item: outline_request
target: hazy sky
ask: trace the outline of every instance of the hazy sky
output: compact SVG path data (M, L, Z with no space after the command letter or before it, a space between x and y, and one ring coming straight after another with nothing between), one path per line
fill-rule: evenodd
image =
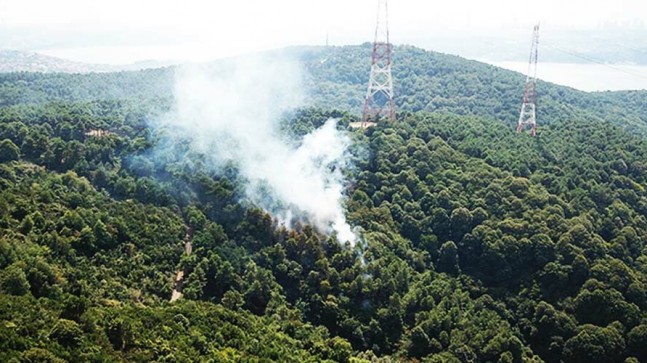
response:
M145 1L141 0L54 0L0 0L0 48L37 50L82 61L121 63L154 58L202 60L291 45L324 44L328 35L331 44L355 44L372 40L377 0L232 0L228 1L166 0ZM500 0L492 1L466 0L436 1L410 0L393 0L389 2L391 41L397 44L407 43L429 48L429 39L464 35L477 37L486 33L513 34L528 28L522 39L528 38L532 24L538 20L548 29L568 29L575 31L607 27L611 25L647 29L647 0ZM112 52L105 52L106 47L111 47Z
M2 23L12 26L62 24L77 25L138 26L169 26L201 31L206 30L229 28L240 30L246 25L283 31L308 30L326 25L347 27L354 23L360 24L373 19L376 0L322 0L318 1L302 0L237 0L233 1L159 0L152 1L134 0L60 0L56 1L34 0L1 0L0 5ZM605 21L628 21L644 18L647 7L642 0L544 0L540 1L508 0L483 1L473 0L455 0L443 2L417 0L392 0L389 4L394 25L401 26L407 24L430 24L466 26L500 25L530 22L540 18L557 25L580 26L594 26ZM295 29L300 24L303 28Z

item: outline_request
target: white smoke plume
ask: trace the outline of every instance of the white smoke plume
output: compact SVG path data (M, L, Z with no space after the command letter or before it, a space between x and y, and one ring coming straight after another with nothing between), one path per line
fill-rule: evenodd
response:
M300 144L287 143L278 131L280 116L286 111L302 105L302 74L298 63L275 58L267 59L248 59L228 63L220 67L188 66L179 69L176 74L175 96L176 108L164 122L190 140L193 149L208 156L215 168L231 161L236 163L241 174L247 181L246 194L249 201L265 209L289 227L292 220L305 220L325 233L335 232L340 243L350 242L353 246L358 239L346 221L342 205L344 180L341 171L347 164L350 139L336 128L336 119L328 120L323 126L304 137Z

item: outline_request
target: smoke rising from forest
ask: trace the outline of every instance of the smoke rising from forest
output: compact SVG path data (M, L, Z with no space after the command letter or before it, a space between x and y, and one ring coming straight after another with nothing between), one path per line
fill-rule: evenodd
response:
M337 121L332 119L303 138L299 144L288 143L279 131L280 116L286 111L301 106L303 97L302 73L298 63L283 59L247 59L227 63L217 68L192 65L177 69L175 87L175 110L165 118L165 125L181 133L183 139L189 139L192 150L207 155L211 167L218 168L233 162L246 182L245 191L247 200L263 208L289 227L294 220L309 222L325 233L335 232L339 241L354 244L357 238L346 221L342 205L344 181L341 171L348 163L350 139L336 128Z

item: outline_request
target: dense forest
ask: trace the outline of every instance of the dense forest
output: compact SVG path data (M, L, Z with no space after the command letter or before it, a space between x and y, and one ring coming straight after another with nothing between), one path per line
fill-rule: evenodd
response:
M647 141L647 92L587 93L540 82L538 137L514 134L523 76L468 60L409 47L398 47L394 61L399 110L397 123L381 123L367 130L347 127L357 116L368 73L367 46L335 48L293 48L284 51L301 58L308 75L310 106L285 116L282 127L295 142L333 116L352 138L356 166L345 171L349 180L345 205L350 223L361 228L364 244L350 249L305 223L289 230L259 208L244 203L236 165L218 173L200 167L201 156L170 152L162 163L148 153L161 138L148 122L173 106L172 69L86 75L0 74L0 361L17 362L189 361L310 362L647 362ZM183 298L170 303L176 273L184 270ZM192 254L184 254L184 241L192 242Z

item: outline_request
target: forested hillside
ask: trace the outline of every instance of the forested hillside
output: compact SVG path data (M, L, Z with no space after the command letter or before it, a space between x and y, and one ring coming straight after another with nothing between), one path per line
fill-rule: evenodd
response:
M509 123L517 123L525 76L520 74L475 61L466 60L460 57L431 52L409 46L395 47L393 58L393 70L395 103L401 111L446 111L462 115L474 115L494 118ZM297 49L311 78L313 104L319 107L349 109L360 113L365 94L370 64L362 61L370 51L370 43L359 47ZM588 93L540 81L538 85L538 117L542 124L549 124L567 117L580 116L602 119L644 134L647 120L647 91ZM541 79L541 64L538 72Z
M350 223L361 228L364 244L353 249L303 223L290 231L261 210L244 203L237 165L217 173L201 167L201 155L170 149L163 162L150 155L162 136L147 125L171 106L171 70L95 75L0 74L0 361L27 362L99 361L176 362L196 361L481 362L647 362L647 142L632 130L644 130L644 92L590 94L540 83L539 137L515 134L510 124L516 120L522 76L478 63L406 47L398 48L394 72L399 81L398 100L402 110L395 124L384 123L365 130L347 128L361 102L367 66L354 58L365 58L366 48L298 49L312 80L327 79L311 92L309 102L320 107L301 110L285 118L282 126L294 143L333 116L352 138L356 166L345 171L349 180L346 207ZM169 303L177 270L186 271L182 299ZM192 255L183 254L185 237L192 241Z
M516 123L525 79L524 75L478 62L408 46L399 46L394 49L393 70L396 106L402 111L445 111L463 115L493 117L508 123ZM143 98L168 105L173 97L173 79L176 67L129 72L86 74L52 74L14 73L0 74L0 106L58 101L97 101L134 99L139 103ZM307 93L306 106L349 111L354 114L361 112L370 66L369 58L371 45L367 43L360 46L328 47L295 47L258 54L263 57L278 57L296 60L303 65ZM538 87L540 106L538 116L542 124L549 124L563 117L586 117L605 120L637 132L645 133L647 121L647 91L588 93L540 81ZM238 59L213 62L215 68Z

